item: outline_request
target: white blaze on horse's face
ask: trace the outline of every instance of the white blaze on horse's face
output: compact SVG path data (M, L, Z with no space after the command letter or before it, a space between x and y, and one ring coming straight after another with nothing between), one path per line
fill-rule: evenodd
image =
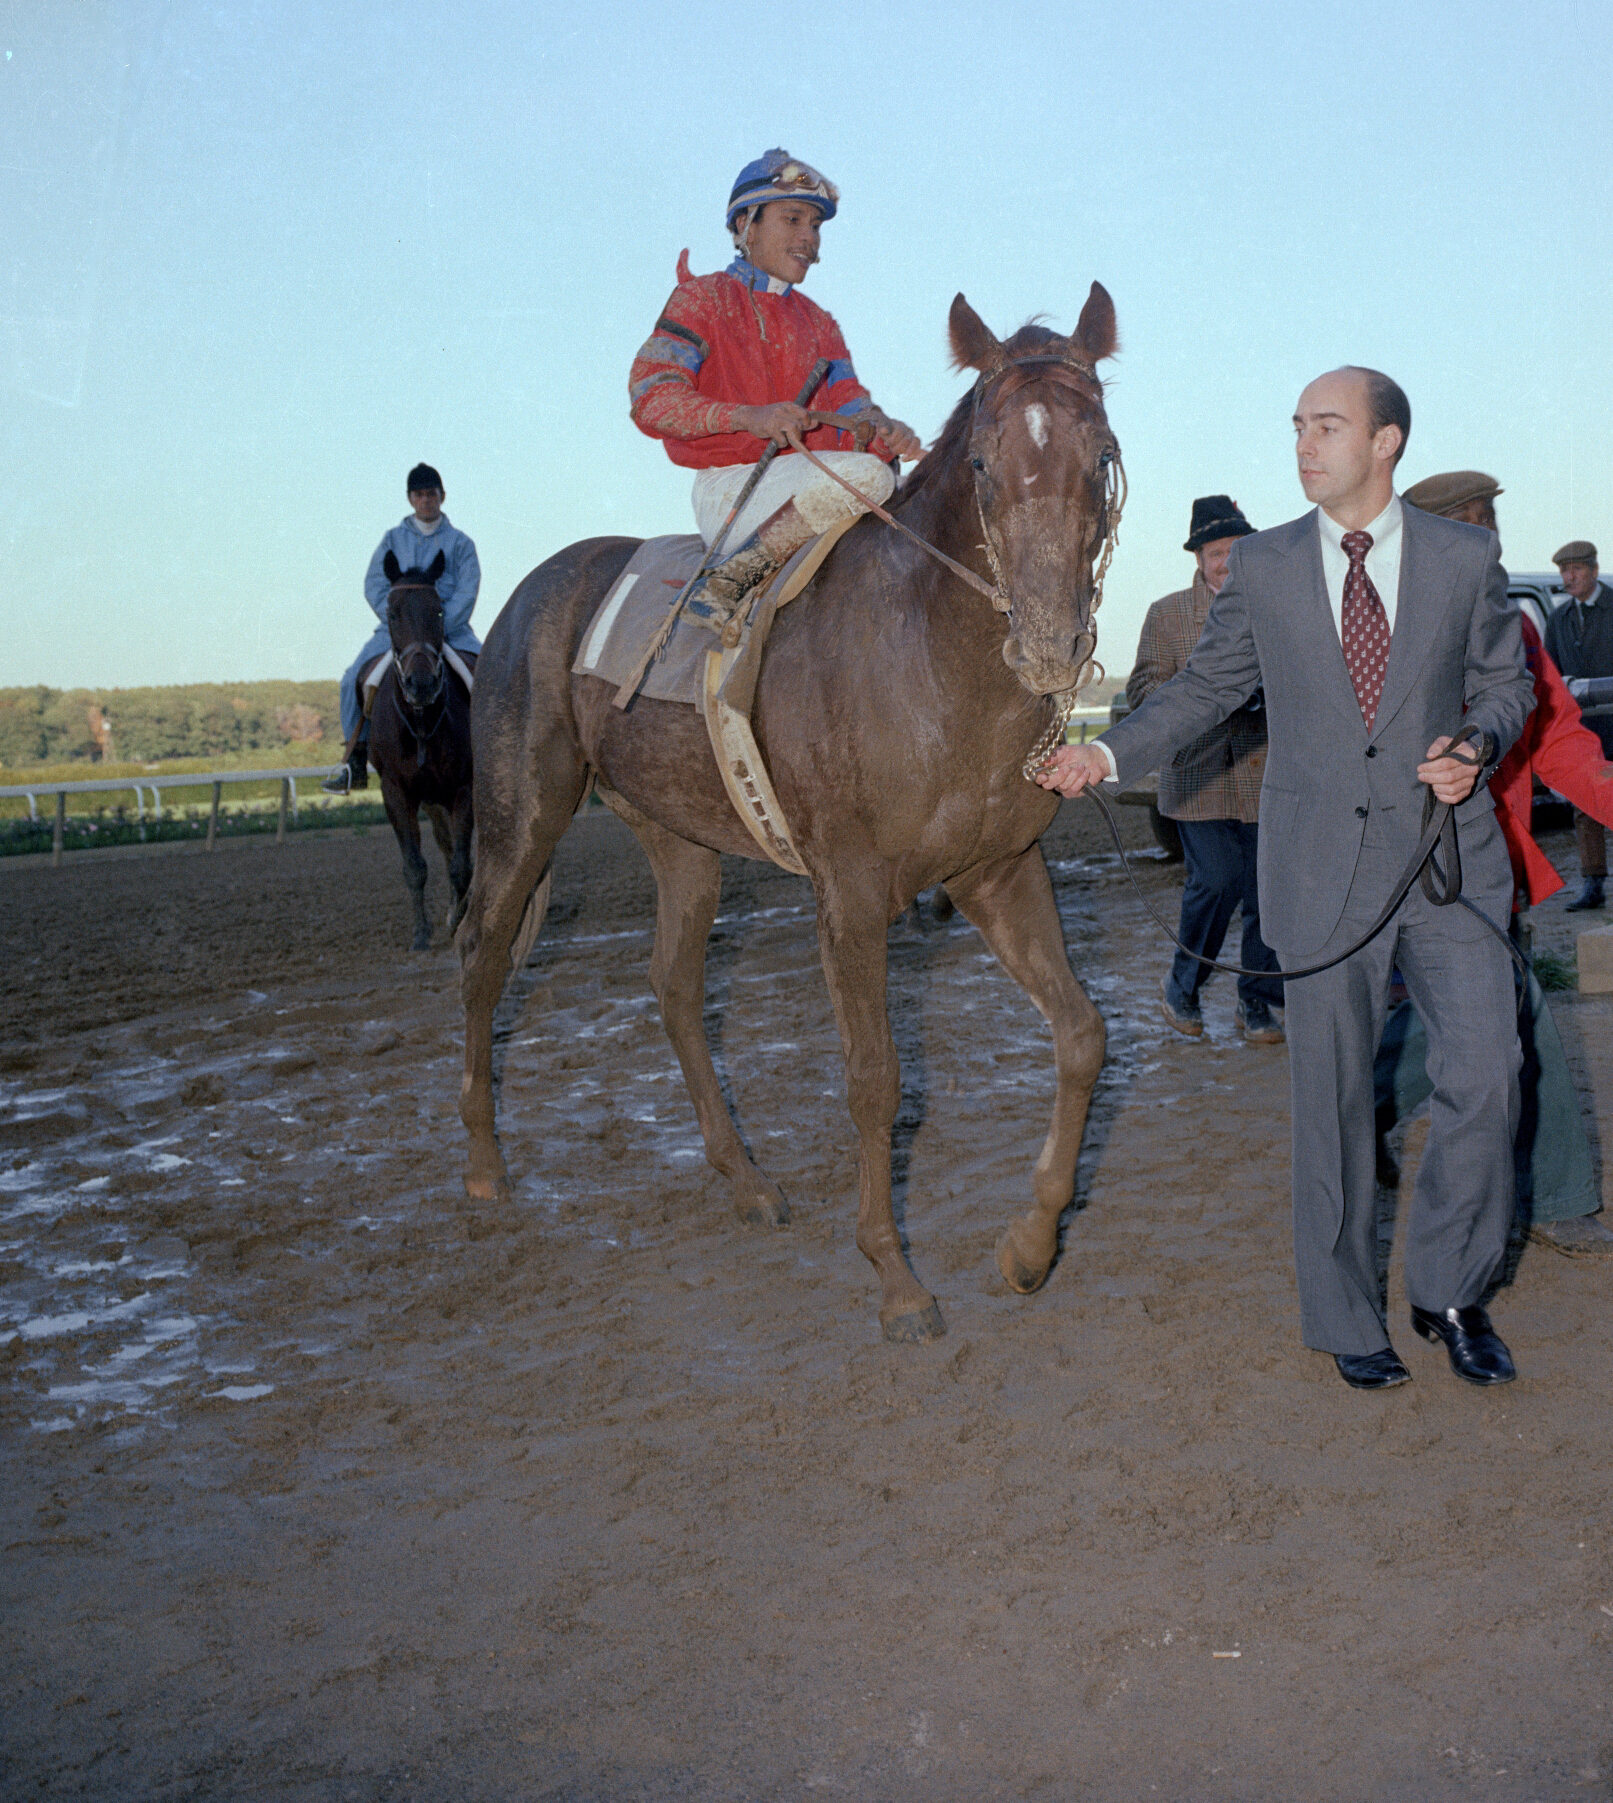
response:
M1049 427L1047 409L1039 403L1031 403L1026 410L1026 423L1032 438L1038 449L1044 449L1047 443Z

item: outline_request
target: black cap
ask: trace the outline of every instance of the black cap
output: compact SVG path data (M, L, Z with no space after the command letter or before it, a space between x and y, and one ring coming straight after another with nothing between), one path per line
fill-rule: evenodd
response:
M1224 494L1198 498L1193 502L1189 537L1183 546L1186 551L1195 552L1206 544L1222 539L1242 537L1257 531L1244 516L1235 501Z
M407 491L411 493L433 491L445 492L441 476L435 468L423 462L413 467L409 472L406 483Z

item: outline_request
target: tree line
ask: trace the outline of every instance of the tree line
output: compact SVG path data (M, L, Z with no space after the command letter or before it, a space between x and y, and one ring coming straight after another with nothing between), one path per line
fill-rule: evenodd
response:
M337 685L334 681L299 682L272 680L229 684L197 684L125 689L54 689L43 686L0 690L0 767L80 761L89 763L221 756L258 751L280 754L290 745L311 745L340 739Z

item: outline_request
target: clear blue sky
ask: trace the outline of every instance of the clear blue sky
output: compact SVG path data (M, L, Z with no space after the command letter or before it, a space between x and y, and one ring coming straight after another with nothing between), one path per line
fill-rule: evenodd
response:
M478 541L485 577L475 623L484 633L520 576L567 541L595 533L689 530L687 480L625 418L625 374L689 246L698 271L727 261L721 208L740 164L778 143L829 172L844 194L808 290L837 315L875 398L929 437L961 389L946 367L945 312L959 288L1000 333L1037 311L1069 330L1094 276L1113 292L1123 337L1109 401L1133 495L1101 625L1100 657L1123 674L1147 603L1191 574L1181 544L1194 495L1229 490L1261 526L1301 512L1287 421L1304 380L1345 360L1387 368L1410 392L1415 422L1403 477L1474 465L1498 475L1507 562L1534 570L1568 537L1597 538L1613 565L1613 364L1609 355L1613 8L1583 4L1103 4L662 5L402 7L373 0L6 0L0 7L0 440L8 486L0 583L0 683L111 684L337 674L369 628L360 578L381 531L404 513L403 474L420 457L444 471L450 515Z

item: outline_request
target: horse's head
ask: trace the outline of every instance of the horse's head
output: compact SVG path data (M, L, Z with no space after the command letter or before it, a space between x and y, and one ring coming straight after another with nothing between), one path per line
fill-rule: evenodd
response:
M402 570L394 554L388 549L382 566L390 586L387 607L387 622L396 659L398 678L406 702L415 709L431 706L442 693L445 681L443 653L444 608L434 585L446 567L444 554L439 550L427 569Z
M1117 349L1114 307L1109 294L1094 281L1074 333L1067 338L1035 323L1024 326L1005 343L998 340L959 293L948 322L955 364L976 369L967 450L989 560L1010 615L1003 657L1025 686L1037 695L1069 691L1080 680L1096 648L1095 614L1123 491L1118 444L1107 421L1096 363Z

